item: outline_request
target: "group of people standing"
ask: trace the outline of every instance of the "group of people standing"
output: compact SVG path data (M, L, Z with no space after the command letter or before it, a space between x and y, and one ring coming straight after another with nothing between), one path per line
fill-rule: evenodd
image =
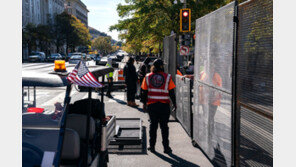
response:
M150 124L150 128L149 132L150 138L149 140L150 146L148 149L152 152L155 152L155 147L157 134L158 124L160 124L161 132L163 141L164 153L170 154L172 150L169 145L169 129L168 124L170 113L170 102L172 101L174 109L176 109L176 101L174 89L175 85L173 81L171 75L164 72L164 64L162 60L156 59L153 63L152 67L150 68L149 64L151 60L148 56L141 65L137 73L136 69L134 65L135 59L130 57L123 70L123 75L125 78L125 82L127 90L127 97L128 105L134 107L138 106L135 102L136 92L137 94L137 83L140 82L141 88L140 97L143 104L143 110L148 112L149 116Z

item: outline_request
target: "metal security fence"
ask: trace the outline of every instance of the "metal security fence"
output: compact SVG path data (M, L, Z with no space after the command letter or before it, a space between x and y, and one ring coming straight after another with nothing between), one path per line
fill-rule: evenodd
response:
M176 69L176 49L177 45L176 40L176 34L175 34L168 36L164 38L164 44L163 60L165 64L165 72L171 74L173 79L173 81L175 81Z
M239 5L239 15L237 59L237 110L239 122L238 131L238 152L236 166L273 166L273 91L273 0L253 0Z
M183 127L190 137L192 137L192 106L192 85L193 83L191 79L180 77L182 76L176 75L176 88L177 86L176 93L176 98L177 106L176 117Z
M176 49L177 45L176 40L176 34L175 34L168 36L164 38L163 45L163 60L165 64L164 65L165 72L171 74L173 80L175 83L176 67ZM175 118L176 118L176 112L173 110L172 109L171 115Z
M203 17L196 20L196 28L195 33L196 37L195 44L194 91L193 120L193 139L203 150L210 160L217 166L232 166L232 107L233 102L232 91L233 48L234 42L234 30L235 3L233 2Z

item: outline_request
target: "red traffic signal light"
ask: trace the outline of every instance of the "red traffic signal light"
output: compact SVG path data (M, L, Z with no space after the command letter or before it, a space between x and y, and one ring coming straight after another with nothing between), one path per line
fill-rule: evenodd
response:
M187 11L184 11L183 14L184 17L187 17L189 15Z
M180 32L190 32L191 30L191 10L189 9L181 9L180 12Z

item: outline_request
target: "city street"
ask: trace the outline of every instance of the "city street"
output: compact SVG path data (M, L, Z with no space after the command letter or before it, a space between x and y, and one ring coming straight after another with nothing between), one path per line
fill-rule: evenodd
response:
M112 2L85 0L22 0L22 139L23 167L42 166L117 167L200 167L273 166L273 0L264 0L209 1L183 0L146 1L138 0L131 1L117 0Z
M127 146L120 150L117 147L109 146L109 161L108 165L111 167L119 167L117 166L127 167L131 166L138 167L148 167L152 166L159 167L167 167L174 166L179 167L183 166L192 167L211 167L212 165L209 161L199 149L192 146L191 141L187 134L180 124L171 118L172 122L169 122L170 134L170 143L174 153L171 155L164 154L163 151L160 129L158 131L158 135L156 147L157 154L153 154L147 150L149 138L149 120L148 114L143 112L141 108L133 108L126 105L126 97L125 92L118 91L111 94L115 97L111 99L107 97L104 98L106 115L116 115L117 118L141 118L143 122L143 144L140 146ZM65 95L65 88L40 88L36 87L36 106L50 109L44 113L47 114L51 114L54 112L54 108L53 104L56 102L62 102ZM79 92L75 89L73 89L71 103L75 102L77 100L87 98L88 94L87 92ZM92 97L95 99L100 99L100 94L96 92L92 92ZM137 99L137 103L140 104L140 103ZM33 93L31 89L31 94Z

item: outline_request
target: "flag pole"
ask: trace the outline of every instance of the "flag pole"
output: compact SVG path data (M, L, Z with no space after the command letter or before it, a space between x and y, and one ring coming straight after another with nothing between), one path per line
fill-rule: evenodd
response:
M92 101L91 97L92 93L92 88L90 87L88 87L88 98L89 106L87 112L87 119L86 134L86 145L85 160L84 162L86 163L83 165L87 167L88 165L88 153L89 139L89 135L90 123L90 119L92 107Z

